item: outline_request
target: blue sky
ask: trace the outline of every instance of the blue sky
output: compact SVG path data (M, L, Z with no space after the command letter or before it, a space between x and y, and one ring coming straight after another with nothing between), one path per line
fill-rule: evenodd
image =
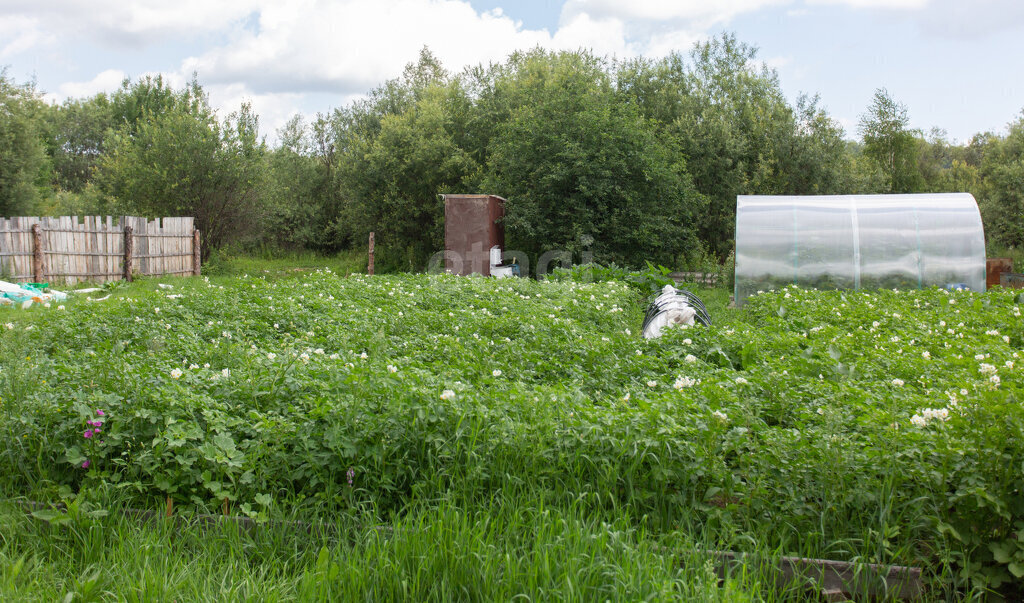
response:
M623 58L639 55L657 57L673 51L687 52L694 43L727 30L759 50L759 59L777 70L783 91L793 100L800 92L820 94L823 105L856 139L856 124L876 89L882 86L907 107L913 128L943 127L951 138L963 142L979 131L1001 131L1024 110L1024 0L601 0L198 0L156 1L0 0L0 62L17 81L34 80L53 102L115 89L124 77L160 73L180 85L195 71L219 111L228 113L245 100L253 103L268 137L295 112L309 116L347 104L380 82L397 75L425 44L453 71L465 65L502 60L512 50L540 45L551 48L591 48L595 53Z

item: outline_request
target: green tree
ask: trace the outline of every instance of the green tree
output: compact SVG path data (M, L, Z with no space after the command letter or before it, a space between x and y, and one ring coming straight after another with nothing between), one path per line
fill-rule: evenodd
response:
M1011 248L1024 248L1024 111L1020 117L1008 125L1008 133L1004 138L988 137L981 160L982 194L981 209L987 234L990 240Z
M280 145L266 156L267 170L266 212L261 224L261 240L271 245L295 249L329 249L330 225L336 216L326 198L332 195L331 166L329 158L324 162L318 153L311 129L303 123L301 116L296 115L278 131Z
M906 107L892 98L886 89L882 88L876 91L867 112L861 116L858 129L864 144L863 155L882 173L884 192L895 193L909 193L921 190L924 183L918 168L918 145L916 133L908 128L909 120Z
M645 260L670 264L696 242L694 223L704 200L693 189L678 147L658 140L653 129L634 104L620 102L603 62L585 53L549 53L538 50L512 57L493 88L503 90L509 117L490 142L485 188L508 199L506 224L510 247L534 254L553 249L579 250L590 241L596 261L642 266Z
M110 99L106 94L99 94L87 99L69 99L52 111L49 142L49 152L53 165L53 185L59 191L82 193L91 181L98 162L104 151L103 142L109 130L116 126Z
M167 112L183 110L196 114L209 110L207 98L194 73L192 80L181 90L175 90L161 75L141 77L134 82L127 78L122 81L121 88L111 95L110 104L110 114L114 127L122 128L132 135L141 124L147 123Z
M195 84L175 95L178 100L157 113L144 108L133 123L125 122L105 141L107 153L100 162L98 181L102 190L115 200L120 211L151 217L183 215L194 216L204 239L204 254L244 235L257 223L262 210L261 195L263 190L265 145L258 135L258 120L247 104L220 122L209 106L205 94ZM142 81L139 87L145 89L149 83Z
M793 136L783 136L784 145L779 167L784 173L784 194L805 195L840 194L851 194L855 185L852 162L844 136L844 130L820 105L820 96L799 95L794 111Z
M334 113L329 125L332 132L331 151L336 159L331 164L339 197L339 211L333 230L335 237L364 246L369 232L376 232L377 264L381 270L420 270L432 253L443 248L443 204L438 194L459 191L468 175L478 171L475 162L461 147L457 140L464 130L464 124L457 120L469 102L461 80L450 76L428 50L423 49L417 62L407 66L400 78L387 82L372 92L367 99Z
M787 144L795 129L793 115L782 93L775 73L766 67L754 68L757 49L738 42L734 36L726 34L704 43L698 43L691 52L690 95L683 98L683 112L672 125L687 158L696 188L709 197L709 206L700 219L701 237L719 257L724 257L732 248L735 224L736 197L741 194L780 194L789 191L780 163L786 156Z
M0 216L14 216L35 213L39 208L47 187L50 165L46 153L44 142L46 129L45 118L47 108L32 84L19 85L7 75L6 70L0 70Z
M842 128L820 107L817 97L801 96L795 108L788 105L774 71L756 62L757 48L738 42L734 36L727 33L695 46L688 58L675 52L662 60L635 59L622 64L616 72L616 86L626 102L635 104L657 129L657 137L667 145L678 144L697 190L708 199L708 207L697 219L703 244L721 259L731 251L734 233L736 197L742 194L823 194L849 192L851 163L845 147Z
M403 113L383 116L376 137L359 141L354 154L339 166L345 187L342 192L346 199L345 217L361 239L370 231L376 232L382 269L421 270L430 255L443 247L443 201L438 197L442 193L457 192L466 175L475 171L474 161L454 142L451 121L445 107L448 96L458 93L456 85L431 85L413 106Z

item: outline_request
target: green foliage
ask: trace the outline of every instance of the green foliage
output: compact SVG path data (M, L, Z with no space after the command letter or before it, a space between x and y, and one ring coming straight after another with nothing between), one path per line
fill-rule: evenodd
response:
M506 223L510 248L537 255L554 248L581 252L590 240L595 261L637 266L648 260L669 263L696 239L693 224L703 205L703 199L693 190L679 151L660 141L634 106L618 102L602 64L588 55L575 53L550 54L538 51L515 58L507 80L496 84L516 89L509 118L492 142L485 188L508 198Z
M884 192L897 193L907 193L921 190L922 178L917 165L917 145L915 133L908 129L909 120L906 107L892 98L886 89L882 88L876 91L867 112L860 118L859 129L864 145L864 154L882 174L884 178Z
M443 202L439 194L459 191L462 180L477 169L475 162L456 142L456 133L460 130L459 109L465 102L465 92L457 80L451 80L429 52L424 49L418 63L409 66L401 79L390 82L374 91L369 99L334 115L334 148L343 150L336 167L342 202L340 221L354 245L364 246L369 232L376 232L377 262L381 270L423 270L431 254L443 248Z
M648 262L645 270L632 270L612 264L608 265L590 264L575 265L570 268L556 268L548 278L555 281L569 281L581 283L602 282L621 282L635 289L642 295L648 295L659 292L667 285L675 285L674 281L669 276L671 270L662 266L654 266Z
M708 199L708 207L697 216L701 241L719 260L731 253L737 194L826 194L850 192L850 161L842 140L843 130L819 105L817 97L801 96L794 108L785 101L776 73L766 67L755 67L756 49L737 41L733 35L725 34L694 46L688 61L677 53L656 62L640 59L625 63L617 73L618 86L623 97L659 126L659 143L679 146L696 189Z
M988 236L997 243L1010 248L1024 248L1024 195L1024 115L1010 124L1006 138L992 138L985 147L981 167L983 200L981 206Z
M134 82L127 78L122 82L121 88L112 95L110 101L110 110L114 127L125 128L129 134L133 134L144 124L163 114L175 111L183 111L197 115L209 111L207 97L195 76L182 90L176 90L163 79L162 75L141 77Z
M197 83L175 94L159 87L154 91L148 80L142 80L125 95L130 99L125 112L140 111L135 122L128 121L110 134L104 144L108 150L101 161L97 182L102 191L114 200L123 213L152 217L165 216L193 216L202 235L204 254L248 232L260 215L263 183L265 177L263 161L265 146L258 136L258 120L247 104L219 123ZM160 92L156 109L144 104L155 92Z
M329 171L314 149L313 132L302 121L301 116L296 115L279 131L280 147L266 154L267 177L266 212L260 226L260 239L270 245L293 250L312 249L328 249L334 246L330 234L330 223L337 217L331 213L338 209L325 201L332 193L333 184Z
M278 246L254 248L247 246L243 251L234 246L213 251L208 261L203 263L202 273L206 276L239 276L253 274L259 274L266 278L284 278L324 269L343 275L366 272L367 264L367 253L365 249L346 250L333 255L320 254L309 251L282 251Z
M795 135L788 143L790 151L783 153L782 171L786 180L785 188L786 194L849 194L857 192L856 173L844 136L844 130L820 105L820 96L801 95L797 100L794 115L796 122Z
M0 73L0 216L12 216L25 215L36 211L43 197L40 190L48 176L50 164L47 158L43 141L45 134L44 120L45 108L40 95L32 84L18 84L2 69Z
M696 44L691 53L692 69L689 74L691 93L682 100L686 108L671 126L681 143L697 189L709 196L709 206L701 218L701 238L721 257L732 247L736 198L740 194L778 194L786 191L779 163L783 157L782 139L793 134L793 115L782 94L776 74L765 67L760 70L751 69L757 49L738 42L729 34Z
M78 194L83 192L92 180L98 163L105 152L104 142L109 130L120 124L115 116L116 106L105 93L86 99L69 99L50 113L50 122L49 154L53 164L53 185L56 190Z

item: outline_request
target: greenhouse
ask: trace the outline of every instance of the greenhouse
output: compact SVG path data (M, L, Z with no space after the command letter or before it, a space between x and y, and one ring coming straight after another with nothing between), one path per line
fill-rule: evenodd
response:
M977 291L985 291L985 246L982 222L976 201L970 193L932 194L822 196L741 196L737 197L735 272L735 302L740 306L751 294L792 284L808 288L853 289L949 287L962 287Z

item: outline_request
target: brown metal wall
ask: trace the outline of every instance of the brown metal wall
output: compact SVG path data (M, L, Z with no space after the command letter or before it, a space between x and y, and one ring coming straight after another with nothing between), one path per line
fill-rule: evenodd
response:
M986 284L987 288L991 288L1000 284L1000 275L1005 272L1013 273L1013 264L1012 259L1006 258L988 258L986 261Z
M496 244L504 250L504 233L503 226L498 220L504 216L504 199L493 195L445 195L445 250L459 255L464 259L460 270L453 258L446 256L445 266L447 270L460 275L478 273L490 276L489 249Z

